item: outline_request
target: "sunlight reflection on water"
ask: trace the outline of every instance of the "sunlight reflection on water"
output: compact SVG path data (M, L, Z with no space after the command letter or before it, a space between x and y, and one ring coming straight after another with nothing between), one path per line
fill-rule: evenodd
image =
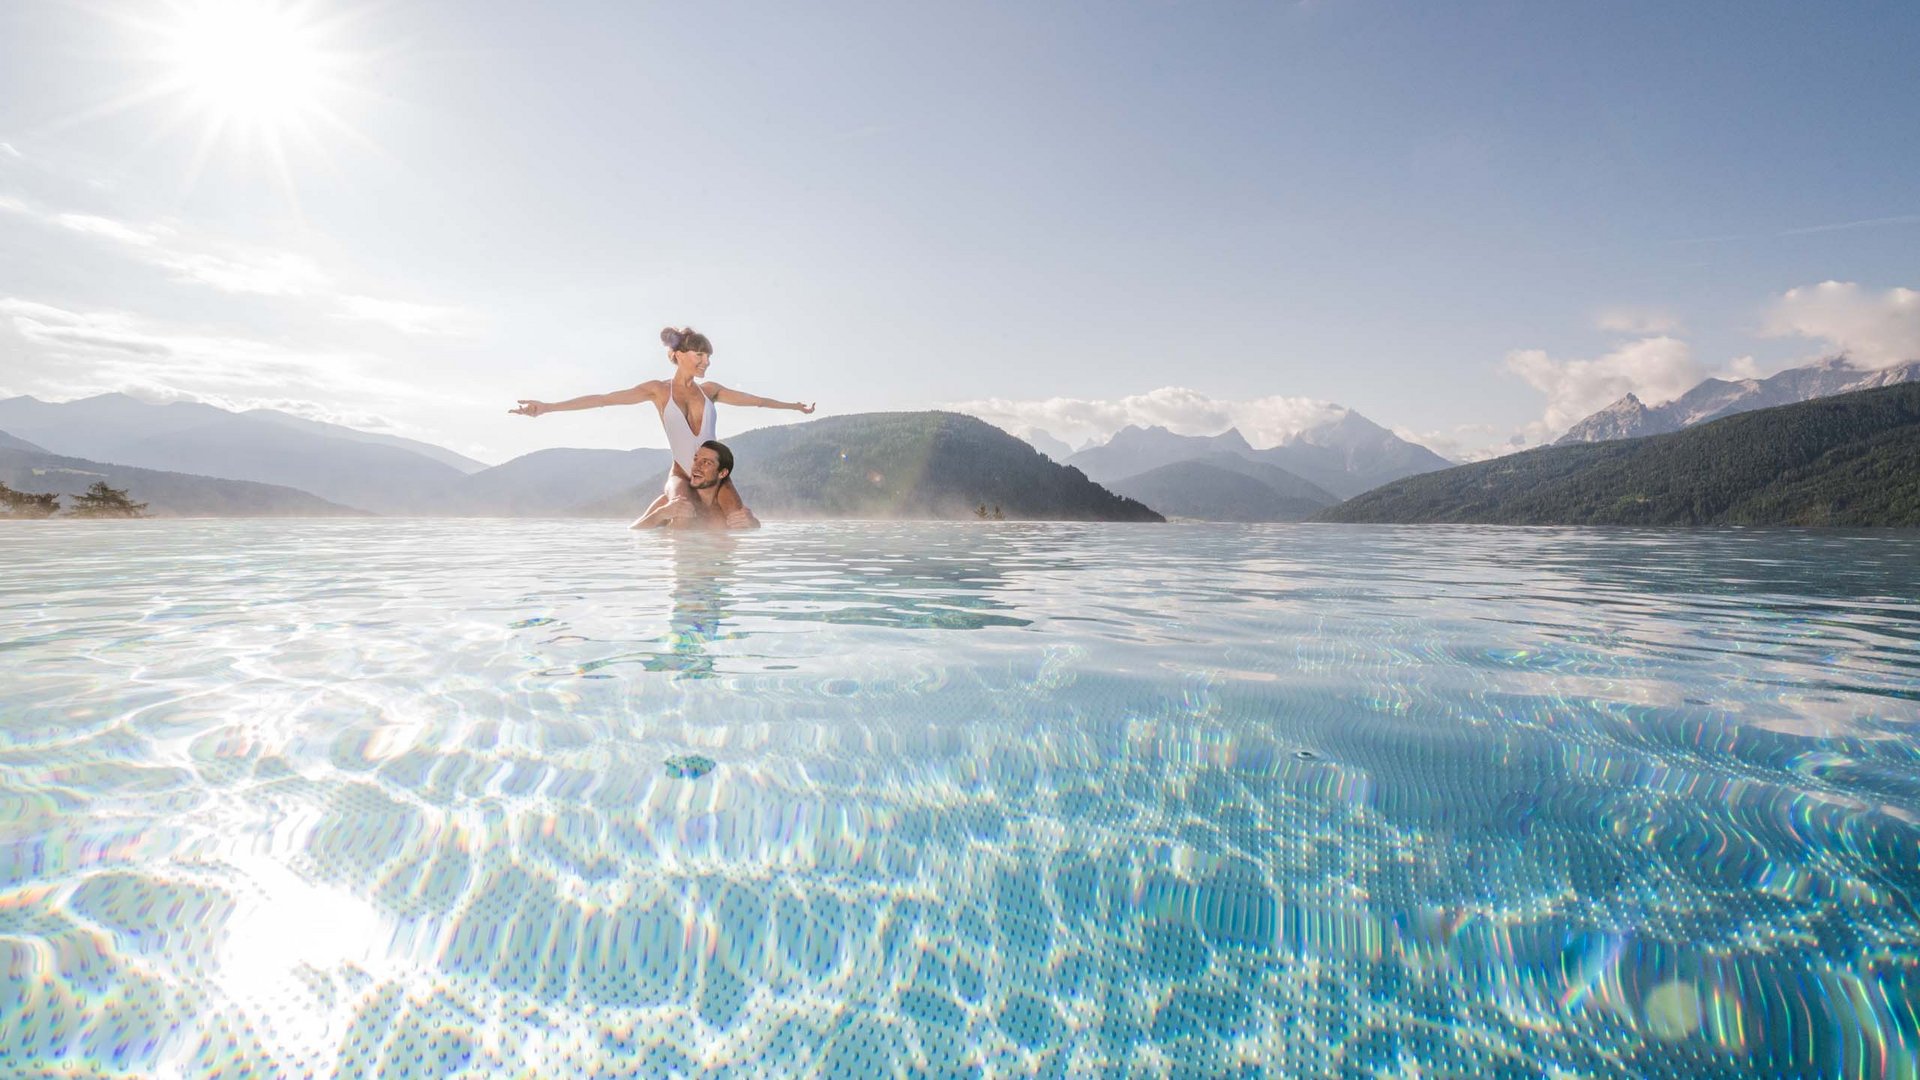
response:
M530 1073L1196 1072L1915 1076L1920 1056L1920 538L1894 533L1000 524L785 524L726 538L644 535L593 522L241 522L6 523L0 542L0 1071Z

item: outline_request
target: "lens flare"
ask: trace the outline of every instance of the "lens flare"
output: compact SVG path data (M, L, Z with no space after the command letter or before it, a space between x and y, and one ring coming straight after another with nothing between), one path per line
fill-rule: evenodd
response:
M317 105L325 84L325 54L311 26L302 22L295 11L256 0L209 0L186 12L179 29L168 44L167 57L181 83L202 107L245 121L272 122Z

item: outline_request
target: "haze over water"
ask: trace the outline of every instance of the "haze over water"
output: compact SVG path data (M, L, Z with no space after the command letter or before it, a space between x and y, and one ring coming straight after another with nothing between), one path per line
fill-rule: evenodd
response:
M578 521L178 521L12 523L0 541L0 1072L483 1074L1122 1074L1920 1076L1920 544L1911 533L779 522L758 533L688 539Z

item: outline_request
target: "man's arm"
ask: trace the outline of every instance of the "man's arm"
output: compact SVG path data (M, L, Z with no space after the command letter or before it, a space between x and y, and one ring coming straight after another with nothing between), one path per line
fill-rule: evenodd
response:
M698 510L691 505L691 500L679 499L665 502L644 515L629 527L635 529L651 528L662 525L678 526L692 523L698 517Z
M614 405L627 405L658 401L663 382L654 380L626 389L604 394L581 396L561 402L552 403L519 398L520 407L508 411L513 414L535 417L549 412L574 411Z

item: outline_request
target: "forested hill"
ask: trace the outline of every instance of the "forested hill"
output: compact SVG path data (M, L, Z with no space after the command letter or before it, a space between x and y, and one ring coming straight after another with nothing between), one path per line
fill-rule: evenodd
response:
M1400 480L1323 511L1314 520L1341 522L1414 523L1444 522L1540 525L1701 525L1920 526L1920 384L1903 384L1741 414L1674 433L1635 439L1541 449Z
M765 518L971 518L982 505L1012 519L1160 521L1162 516L1138 502L1111 493L1075 469L1056 464L1023 441L974 417L944 412L860 413L756 430L724 439L736 456L736 483L746 501ZM597 503L589 512L637 516L660 490L657 480L651 477L622 496Z

